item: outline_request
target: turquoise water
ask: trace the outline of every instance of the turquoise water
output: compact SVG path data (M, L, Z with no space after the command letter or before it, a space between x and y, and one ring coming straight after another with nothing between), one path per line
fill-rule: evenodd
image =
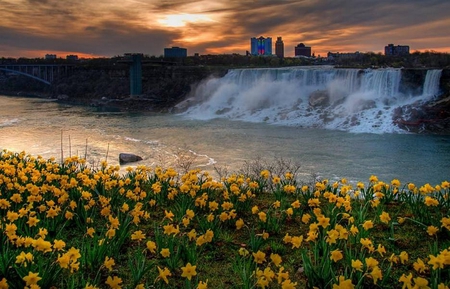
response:
M241 167L245 161L250 161L261 158L269 162L282 158L300 164L300 177L304 180L311 180L312 176L330 179L346 178L352 181L367 181L372 174L387 182L397 177L402 183L413 182L417 185L428 183L434 185L446 180L450 180L450 136L419 135L394 133L388 134L352 133L334 130L317 129L234 121L226 119L192 120L180 115L143 113L98 112L95 108L59 104L50 100L0 96L0 148L15 151L25 151L31 154L47 157L54 156L57 160L70 154L85 157L94 165L105 159L111 164L118 164L118 154L122 152L134 153L142 156L144 160L138 163L150 166L160 165L177 167L184 155L184 161L192 161L192 168L198 167L205 170L214 171L214 166L234 171Z

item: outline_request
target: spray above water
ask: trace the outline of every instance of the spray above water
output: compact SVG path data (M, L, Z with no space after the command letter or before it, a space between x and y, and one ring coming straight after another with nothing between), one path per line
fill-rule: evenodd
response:
M348 131L353 132L385 133L404 132L393 123L393 114L395 109L399 107L429 100L439 93L440 70L429 70L425 79L421 95L415 95L405 89L401 90L402 69L337 69L330 67L309 67L303 68L295 67L293 68L259 69L234 69L229 71L227 75L219 79L211 79L202 83L192 92L190 100L193 104L184 112L185 116L196 119L204 119L225 118L253 122L263 122L272 124Z

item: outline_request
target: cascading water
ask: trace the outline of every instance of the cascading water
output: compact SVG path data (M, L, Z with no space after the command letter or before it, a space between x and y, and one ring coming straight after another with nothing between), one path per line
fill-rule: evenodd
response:
M439 82L441 77L442 71L441 69L436 69L434 70L428 70L425 79L423 87L423 96L426 97L431 97L435 98L439 93L440 88L439 86Z
M417 96L407 95L399 91L402 73L401 69L337 69L330 67L304 67L265 69L232 69L221 79L211 79L199 85L193 92L190 99L196 104L187 109L183 114L191 118L200 119L227 118L236 120L294 126L322 128L358 132L383 133L404 132L393 123L392 117L394 111L397 107L410 104L418 100ZM436 72L432 72L424 87L424 91L437 91L439 87L439 76Z

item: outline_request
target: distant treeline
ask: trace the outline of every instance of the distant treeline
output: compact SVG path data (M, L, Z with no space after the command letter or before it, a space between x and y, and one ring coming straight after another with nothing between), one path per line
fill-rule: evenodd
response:
M155 56L143 55L144 65L159 65L198 66L198 65L236 67L273 67L311 65L333 65L341 67L368 68L374 67L435 68L450 68L450 54L431 51L424 52L415 52L408 55L396 56L387 56L380 53L362 53L344 54L340 57L335 57L331 60L326 57L315 57L311 58L303 57L291 57L279 58L275 56L261 56L234 54L226 54L204 55L190 56L183 58L165 58L162 56ZM72 60L62 58L50 59L36 58L32 59L28 58L0 58L0 64L23 63L61 63L69 63L88 68L97 67L105 67L117 65L122 65L123 56L116 56L109 58L99 58Z

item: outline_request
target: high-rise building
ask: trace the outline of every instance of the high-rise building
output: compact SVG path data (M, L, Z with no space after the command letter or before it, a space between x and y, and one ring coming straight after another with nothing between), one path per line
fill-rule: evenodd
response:
M275 54L280 58L284 58L284 43L282 39L282 37L277 37L277 40L275 44Z
M253 37L252 39L251 37L251 54L254 55L272 55L272 38L269 37L265 38L261 36L262 37L257 38Z
M387 44L389 45L385 46L385 55L388 56L392 56L407 55L410 53L409 48L409 46L401 45L394 46L394 44Z
M295 56L300 56L311 57L311 47L304 46L306 45L302 43L299 43L295 48Z

